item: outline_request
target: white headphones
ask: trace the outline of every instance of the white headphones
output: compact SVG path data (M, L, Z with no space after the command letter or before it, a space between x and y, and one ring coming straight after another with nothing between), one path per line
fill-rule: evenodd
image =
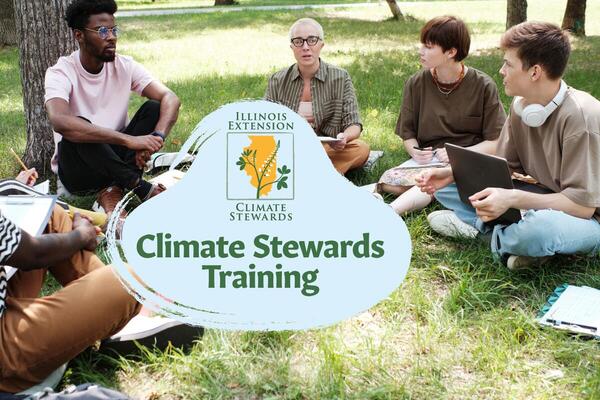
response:
M562 79L561 82L560 87L556 96L545 106L538 104L531 104L523 108L522 103L522 97L516 96L513 104L513 108L516 114L521 117L523 123L530 127L538 127L544 124L544 123L554 110L560 106L564 99L568 88L566 84Z

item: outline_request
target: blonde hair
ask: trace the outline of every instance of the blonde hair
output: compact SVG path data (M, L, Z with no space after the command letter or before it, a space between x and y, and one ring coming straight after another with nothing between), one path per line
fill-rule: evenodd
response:
M289 39L291 40L293 36L293 33L296 28L301 25L311 25L317 29L319 37L323 40L324 40L324 32L322 27L315 19L309 18L302 18L293 23L289 30Z

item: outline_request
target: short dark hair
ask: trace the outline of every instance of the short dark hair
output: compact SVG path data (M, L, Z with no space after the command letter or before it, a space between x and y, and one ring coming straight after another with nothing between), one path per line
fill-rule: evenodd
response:
M570 41L567 32L556 25L551 23L530 21L519 24L512 27L504 33L501 39L501 47L503 50L510 49L516 49L518 57L522 61L524 71L537 64L542 66L550 79L559 79L565 71L571 50Z
M74 0L67 6L65 19L68 25L72 29L83 29L87 24L91 15L106 13L113 15L117 10L117 3L113 0Z
M444 52L449 50L455 48L457 52L454 58L456 62L464 60L468 55L470 46L470 35L466 24L459 18L452 16L440 16L429 20L421 30L420 37L421 44L433 44L438 45L442 48Z

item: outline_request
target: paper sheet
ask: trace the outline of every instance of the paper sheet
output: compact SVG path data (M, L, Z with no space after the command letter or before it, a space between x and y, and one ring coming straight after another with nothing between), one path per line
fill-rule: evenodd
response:
M50 181L48 180L46 180L34 186L33 185L33 189L39 192L44 194L48 194L50 190Z
M318 136L319 140L323 143L332 143L339 142L342 140L336 138L325 136Z
M414 159L411 158L398 166L397 168L405 169L410 168L421 168L438 167L442 167L448 164L443 163L435 156L434 155L432 159L429 163L425 164L421 164L417 163Z
M600 335L600 290L588 287L568 286L544 316L540 319L540 323L558 327L579 332L591 333L595 335Z
M56 196L0 196L0 212L24 231L33 236L36 236L42 233L47 224L56 200ZM6 267L8 279L16 272L16 268Z

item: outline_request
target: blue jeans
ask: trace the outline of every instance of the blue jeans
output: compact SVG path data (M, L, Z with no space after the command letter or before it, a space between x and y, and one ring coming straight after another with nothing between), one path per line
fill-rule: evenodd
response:
M594 219L585 219L574 217L563 212L550 209L528 210L521 221L508 225L498 225L491 227L483 223L477 216L474 208L461 201L455 183L439 190L435 194L436 199L445 207L454 211L460 220L478 229L483 234L492 233L491 250L501 260L510 255L517 255L535 257L550 256L556 254L582 254L597 255L600 251L600 223Z

